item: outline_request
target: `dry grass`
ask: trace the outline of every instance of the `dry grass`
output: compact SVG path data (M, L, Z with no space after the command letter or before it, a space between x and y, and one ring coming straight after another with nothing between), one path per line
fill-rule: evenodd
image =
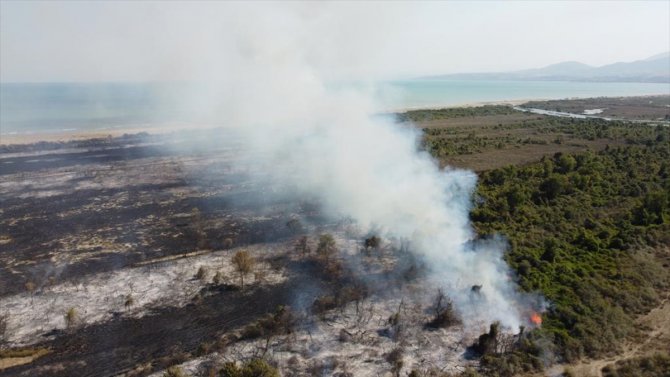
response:
M511 165L523 165L538 161L544 156L553 156L556 152L569 153L578 153L588 151L599 151L608 146L612 147L626 144L623 140L600 139L590 140L576 138L558 127L552 131L539 132L536 125L524 125L524 121L540 121L549 117L525 113L514 113L501 115L488 115L434 120L419 122L414 125L418 128L443 131L438 138L456 141L470 135L481 139L492 140L516 140L512 143L506 141L501 148L489 147L479 148L473 153L452 155L441 158L440 163L442 167L449 166L473 170L479 172ZM520 140L531 140L531 143L515 142ZM555 141L561 140L560 144Z
M44 348L23 348L17 349L0 350L0 370L29 363L42 356L48 354L51 350Z

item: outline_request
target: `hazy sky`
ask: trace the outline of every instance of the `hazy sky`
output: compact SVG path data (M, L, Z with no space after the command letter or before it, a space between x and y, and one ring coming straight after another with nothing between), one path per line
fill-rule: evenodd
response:
M538 67L562 61L575 60L594 65L602 65L617 61L632 61L670 50L670 1L591 2L577 1L471 2L273 3L167 2L64 2L10 1L0 0L0 81L141 81L225 78L231 55L259 56L270 70L275 60L298 57L326 79L375 79L445 73L513 70Z

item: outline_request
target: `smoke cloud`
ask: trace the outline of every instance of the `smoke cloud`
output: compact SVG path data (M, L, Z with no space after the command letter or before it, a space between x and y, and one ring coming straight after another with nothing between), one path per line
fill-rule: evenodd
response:
M210 65L212 80L188 95L184 104L233 129L242 137L251 159L271 171L272 181L295 187L297 197L317 198L327 213L351 218L363 229L381 229L384 234L411 240L412 251L424 258L436 283L446 288L467 325L486 324L499 320L504 325L514 328L524 323L519 313L518 299L502 256L504 243L499 240L475 242L468 215L477 175L468 171L451 169L441 170L427 153L419 150L420 133L413 128L397 124L392 119L378 115L382 109L375 102L370 90L360 86L334 85L329 80L328 64L323 65L323 46L315 43L314 34L322 29L321 18L312 8L284 7L270 10L265 3L262 8L247 6L233 9L228 14L223 43L209 43L218 65ZM326 48L334 48L327 55L337 54L337 44L329 44ZM471 293L472 285L482 285L480 293Z

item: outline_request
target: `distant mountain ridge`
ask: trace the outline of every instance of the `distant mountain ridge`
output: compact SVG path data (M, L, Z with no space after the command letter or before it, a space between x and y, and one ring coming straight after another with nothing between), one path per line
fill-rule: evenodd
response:
M670 51L649 57L645 59L631 62L619 62L597 67L574 61L563 62L540 68L508 72L476 73L470 73L452 74L424 77L424 79L455 79L478 80L527 80L550 81L589 81L612 82L645 82L670 83Z

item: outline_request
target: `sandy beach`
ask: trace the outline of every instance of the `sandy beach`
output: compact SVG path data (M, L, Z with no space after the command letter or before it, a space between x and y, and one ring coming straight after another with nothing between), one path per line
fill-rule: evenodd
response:
M191 129L204 129L211 128L214 126L200 126L170 125L169 126L153 127L135 127L107 129L96 129L88 130L82 129L65 131L51 132L11 133L0 133L0 145L11 145L30 144L38 142L62 142L93 139L100 138L112 138L121 136L125 134L135 134L143 132L149 134L160 134ZM459 104L410 107L384 110L387 113L400 113L415 110L429 110L446 108L472 107L502 105L517 106L529 101L530 99L515 100L463 103Z
M204 129L216 127L212 125L174 125L155 127L134 127L107 129L95 129L89 130L81 129L68 131L50 132L16 133L0 133L0 145L6 145L29 144L39 142L61 142L102 138L112 138L121 136L125 134L135 134L143 132L150 134L160 134L191 129ZM386 109L380 112L389 114L420 110L432 110L450 108L467 108L485 106L519 106L530 102L553 101L588 101L588 98L572 97L561 99L533 98L493 101L466 102L455 104L440 104ZM666 94L648 95L621 97L599 97L592 100L601 100L605 98L649 98L661 96Z
M87 130L78 130L54 132L42 132L24 133L0 134L0 145L5 145L28 144L39 142L61 142L83 140L102 138L112 138L122 136L125 134L135 134L144 132L148 134L160 134L188 129L191 127L177 126L166 126L164 127L137 127L119 128L103 130L99 129Z

